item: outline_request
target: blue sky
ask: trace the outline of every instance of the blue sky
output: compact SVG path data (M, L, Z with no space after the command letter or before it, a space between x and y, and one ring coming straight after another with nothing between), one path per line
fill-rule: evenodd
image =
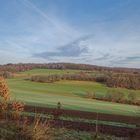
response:
M66 62L83 63L107 66L126 67L133 67L140 68L140 0L0 0L0 64L13 63L27 63L32 62L37 63L60 62Z

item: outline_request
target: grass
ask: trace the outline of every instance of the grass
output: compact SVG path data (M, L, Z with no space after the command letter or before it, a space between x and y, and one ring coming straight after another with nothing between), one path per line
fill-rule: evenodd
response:
M56 140L95 140L94 135L95 137L95 133L89 132L79 131L64 129L65 130L61 129L59 130L58 128L57 131L54 129L56 131L54 131L56 134L54 138ZM99 137L95 139L98 140L124 140L124 138L112 136L102 135L104 134L99 133L98 136ZM60 133L61 131L61 135Z
M94 139L95 133L91 132L79 131L72 130L61 128L52 128L51 131L54 140L63 140L61 139L66 140L89 140ZM113 140L111 139L120 140L124 140L124 138L112 136L111 135L107 135L99 133L98 135L99 135L97 139L98 140ZM11 132L7 129L1 128L0 126L0 133L3 134L1 133L10 134L8 133L12 134L12 132ZM22 140L26 139L23 136L22 135Z
M139 90L137 91L119 88L115 89L106 87L105 85L98 83L94 82L82 81L61 81L53 83L40 83L23 80L26 78L33 75L46 75L53 74L76 73L80 71L78 70L63 70L41 69L35 69L33 70L32 70L16 74L15 78L9 79L7 81L12 95L12 99L17 98L15 99L23 101L26 103L32 105L39 106L56 107L57 103L61 102L63 108L68 109L80 110L85 111L100 112L104 113L117 114L127 115L134 116L140 116L140 107L132 105L128 105L116 103L107 102L84 98L86 91L95 92L98 96L102 96L106 94L111 89L123 92L126 96L127 96L129 92L134 92L137 96L138 99L140 99L140 92ZM94 74L97 72L93 72Z

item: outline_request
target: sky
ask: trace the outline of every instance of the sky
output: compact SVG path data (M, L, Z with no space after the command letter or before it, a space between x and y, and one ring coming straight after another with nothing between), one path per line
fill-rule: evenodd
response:
M82 63L89 64L104 66L119 67L125 67L140 68L140 0L0 0L0 64L15 63L39 63L62 62Z

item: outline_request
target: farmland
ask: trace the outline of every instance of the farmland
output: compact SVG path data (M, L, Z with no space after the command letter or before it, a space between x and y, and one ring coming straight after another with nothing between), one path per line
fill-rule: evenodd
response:
M130 78L128 82L131 82L131 79L138 76L138 78L134 79L136 83L138 83L139 73L133 74L132 70L122 72L122 76L124 81L121 86L118 82L119 78L115 78L110 84L117 82L118 87L108 86L106 83L106 76L111 72L108 70L86 69L60 69L54 68L52 69L48 68L44 65L28 65L14 65L16 66L9 65L1 68L1 73L6 79L8 86L1 84L3 94L1 96L6 100L8 105L5 105L7 115L3 115L2 119L8 119L12 126L16 123L16 119L14 122L12 121L16 117L20 123L20 126L16 125L18 130L18 127L22 127L22 123L26 121L25 127L30 131L30 124L32 129L36 126L35 124L38 119L42 119L38 127L42 125L43 121L47 122L50 126L49 128L52 132L53 137L55 133L54 129L58 131L64 128L64 132L62 134L69 132L77 133L74 139L84 133L86 137L80 138L84 140L89 136L91 140L96 135L107 138L107 134L111 138L119 137L121 139L130 137L133 138L138 138L140 135L139 129L140 127L140 90L134 88L139 88L139 85L131 88L130 83L126 84L127 76ZM3 127L0 127L0 131L6 131L6 133L13 132L14 127L8 128L6 123ZM6 97L8 93L8 87L10 91L10 99ZM120 75L119 71L113 71L114 74ZM5 81L1 76L1 83ZM109 82L115 77L108 77L111 78ZM124 87L126 86L130 87L130 89ZM24 125L22 129L24 130Z
M130 92L136 94L137 99L140 100L140 90L130 90L123 88L112 88L108 87L105 85L100 83L87 81L81 81L63 80L52 83L42 83L34 82L27 80L27 78L36 75L45 75L60 74L58 75L67 74L71 74L78 73L81 71L79 70L66 70L38 69L34 69L28 71L16 73L13 78L11 78L7 79L8 85L10 89L12 97L12 99L16 99L24 102L28 104L29 105L47 107L56 107L57 103L61 101L62 107L62 108L71 110L77 110L95 112L113 114L117 114L131 116L140 116L140 110L139 106L123 104L111 102L102 101L91 99L85 98L86 91L87 92L92 92L96 93L97 96L104 96L109 90L114 91L120 91L124 94L126 98ZM91 71L91 74L94 75L101 74L97 71Z

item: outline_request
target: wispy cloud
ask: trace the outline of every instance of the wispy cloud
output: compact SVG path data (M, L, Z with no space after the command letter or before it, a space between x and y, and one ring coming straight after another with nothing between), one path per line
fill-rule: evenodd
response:
M33 10L43 18L43 22L46 22L47 24L47 26L52 26L50 27L55 28L55 30L62 32L66 35L65 36L72 38L73 35L69 33L69 30L65 29L64 23L63 25L50 16L42 10L39 8L29 0L21 0L21 3L22 1L24 5Z
M75 57L77 58L83 54L88 53L88 46L86 46L83 42L85 41L91 37L91 35L87 35L83 37L81 37L65 45L57 47L57 49L55 51L51 52L47 51L47 52L38 53L34 54L34 56L39 57L46 58L44 59L52 58L50 59L57 57Z

